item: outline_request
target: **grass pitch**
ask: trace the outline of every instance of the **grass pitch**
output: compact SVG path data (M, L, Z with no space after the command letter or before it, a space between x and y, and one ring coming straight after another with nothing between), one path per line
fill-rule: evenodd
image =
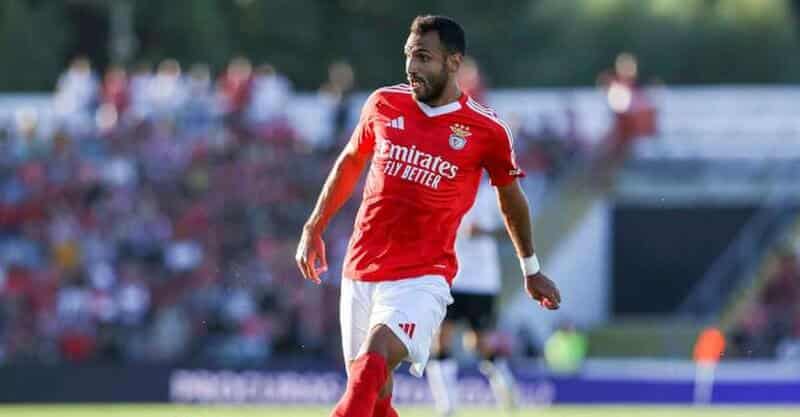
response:
M244 406L240 407L220 406L152 405L107 404L109 405L22 405L0 406L0 416L31 417L271 417L328 417L331 407L308 407ZM710 407L600 406L557 406L549 408L534 408L522 409L512 413L505 413L489 408L480 409L472 408L460 410L454 417L528 417L672 417L793 417L800 416L800 408L768 407L764 408L744 407ZM431 408L415 408L397 407L401 417L438 417Z

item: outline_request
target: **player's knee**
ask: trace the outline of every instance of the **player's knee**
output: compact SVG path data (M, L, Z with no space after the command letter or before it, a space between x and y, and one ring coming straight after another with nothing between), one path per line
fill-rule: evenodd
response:
M445 320L442 324L435 340L434 349L434 354L440 354L449 355L452 349L453 331L453 325Z
M444 337L441 333L436 340L431 350L431 358L438 360L442 360L447 359L452 355L452 337Z
M475 349L482 359L489 360L493 360L496 354L496 349L492 340L492 335L490 331L479 330L475 332Z
M372 352L380 354L386 359L389 369L394 369L408 354L406 347L400 339L385 325L379 324L374 327L371 331L367 341L367 352Z

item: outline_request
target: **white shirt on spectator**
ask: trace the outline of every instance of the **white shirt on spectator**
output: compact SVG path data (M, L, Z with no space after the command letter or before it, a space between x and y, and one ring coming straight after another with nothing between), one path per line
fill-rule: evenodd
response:
M58 114L63 115L67 115L78 112L84 112L90 110L92 103L97 99L98 89L98 80L91 70L83 70L69 69L59 77L55 95L55 109Z
M144 119L148 117L152 111L152 105L150 97L150 92L153 76L149 73L134 73L130 80L130 87L131 109L133 115L138 119Z
M162 115L175 115L182 107L187 97L187 90L185 82L180 75L163 74L159 73L154 76L149 84L149 99L152 104L155 114Z
M291 86L289 81L284 77L278 74L259 75L254 79L251 99L248 110L248 115L251 122L258 123L269 123L284 116L286 107L291 95Z

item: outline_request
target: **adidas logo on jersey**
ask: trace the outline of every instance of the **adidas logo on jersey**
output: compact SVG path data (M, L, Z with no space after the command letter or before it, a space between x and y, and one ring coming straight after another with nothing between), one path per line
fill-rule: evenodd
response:
M403 332L407 334L409 338L413 338L414 331L416 326L415 323L400 323L399 326Z
M386 126L401 130L404 130L404 118L405 117L401 116L391 120L386 123Z

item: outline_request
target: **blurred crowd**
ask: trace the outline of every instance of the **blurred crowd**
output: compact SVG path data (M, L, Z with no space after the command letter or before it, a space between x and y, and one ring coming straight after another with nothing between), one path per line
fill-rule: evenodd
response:
M334 261L321 288L301 281L293 260L297 236L339 148L347 138L358 115L355 74L345 61L333 63L316 99L325 110L323 138L301 137L289 121L286 109L294 94L290 81L269 64L253 66L247 58L238 57L214 79L208 66L197 64L185 71L177 60L165 59L154 69L143 63L129 69L111 65L100 78L87 58L76 58L59 78L53 96L53 125L47 130L36 113L20 109L0 126L0 363L40 362L145 362L247 364L260 363L274 355L340 359L337 321L339 262ZM575 153L572 145L564 140L566 152L538 146L522 146L520 156L524 169L549 175ZM352 199L326 233L330 260L343 259L357 199ZM523 144L548 135L542 143L558 142L547 132L519 132ZM484 87L474 66L467 84L479 98Z
M780 249L773 266L767 273L764 283L738 320L732 334L732 356L741 357L781 358L795 360L800 359L800 266L797 251L790 247Z
M285 106L292 93L289 81L268 64L253 68L246 58L236 58L214 81L207 66L194 65L185 74L177 60L164 60L154 71L142 64L129 72L119 67L108 68L100 81L86 58L77 58L59 79L53 96L54 128L46 133L33 113L21 111L3 125L0 163L0 362L86 360L164 361L187 360L226 362L259 361L276 352L336 352L330 337L337 325L327 318L336 301L327 291L306 291L293 266L294 240L331 162L330 153L309 152L296 145L293 132L286 119Z

